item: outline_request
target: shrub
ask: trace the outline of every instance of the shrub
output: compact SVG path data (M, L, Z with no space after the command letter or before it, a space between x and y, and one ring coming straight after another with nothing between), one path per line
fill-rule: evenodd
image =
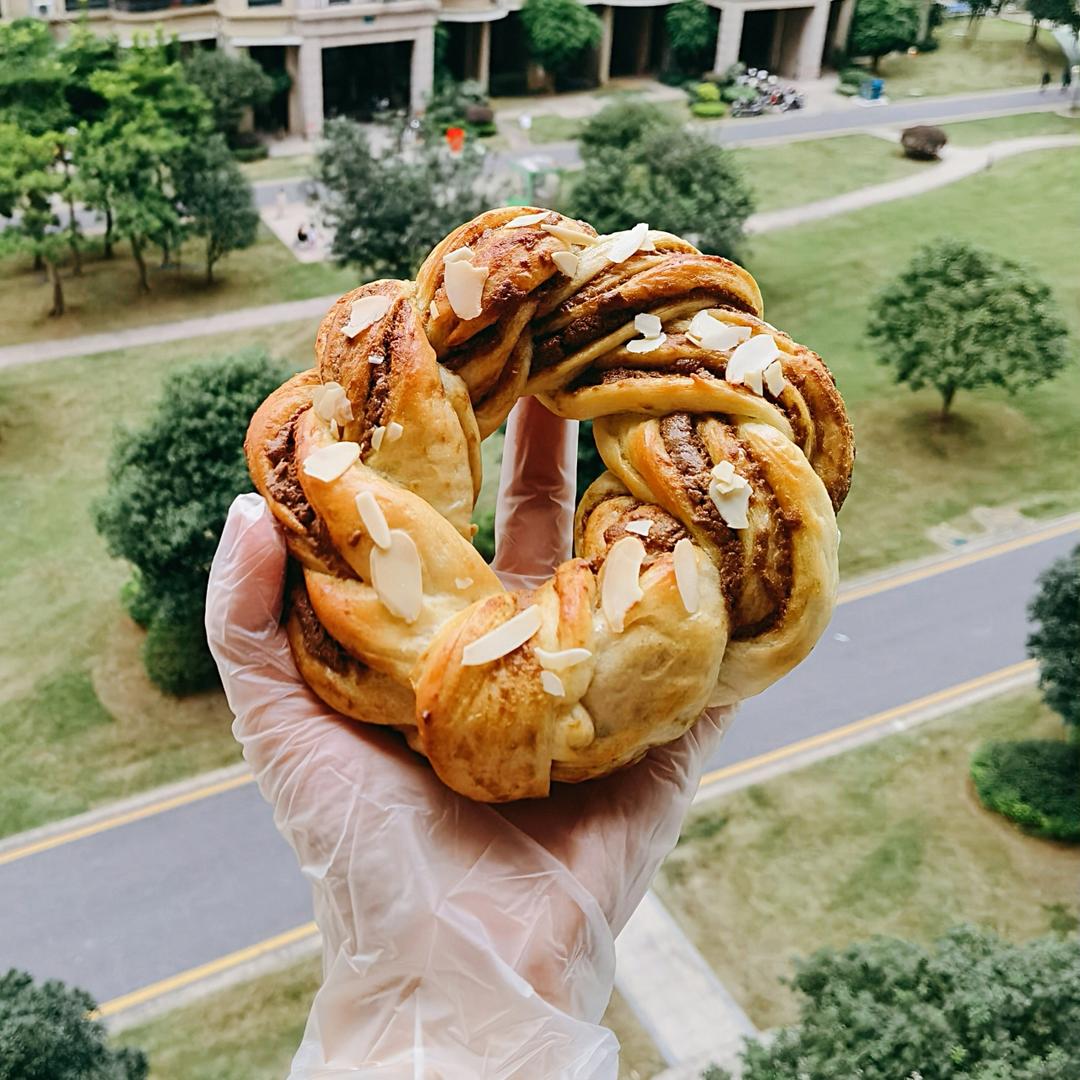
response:
M717 84L707 81L703 81L692 85L691 96L693 101L704 103L716 103L721 101L721 89Z
M233 156L238 162L247 163L267 159L269 155L269 149L267 145L263 144L246 147L237 147L232 149Z
M700 69L707 65L709 52L715 47L717 28L717 13L702 0L678 0L665 14L665 26L670 45L679 66L688 70Z
M848 83L839 83L835 91L842 96L856 96L859 91L859 87Z
M229 506L236 495L252 489L241 447L249 418L264 398L279 385L288 372L259 349L251 349L219 362L191 365L166 378L161 398L143 427L119 432L109 460L107 493L95 506L95 522L112 555L129 560L135 572L123 595L134 619L150 627L143 654L148 674L166 692L183 693L213 684L213 675L201 620L209 568Z
M702 101L691 104L691 113L700 118L714 118L723 117L727 112L727 105L719 101Z
M1071 842L1080 842L1080 744L1045 740L987 742L973 754L970 767L972 779L980 800L985 807L1008 818L1033 835Z
M730 104L733 104L740 101L752 101L756 100L758 93L756 89L750 86L732 85L723 88L721 94L722 100Z
M841 84L846 84L856 86L861 86L862 82L871 77L864 69L856 67L848 67L840 72L839 77Z
M1029 618L1039 626L1028 638L1027 650L1040 664L1040 685L1046 705L1058 713L1076 735L1080 735L1080 545L1070 553L1057 560L1039 577L1039 591L1029 607Z
M578 61L585 50L599 44L602 34L602 23L598 16L577 0L526 0L519 13L531 56L548 71L555 74L566 72Z
M104 1024L87 1016L96 1006L91 996L83 990L68 987L57 979L36 983L28 973L12 969L0 977L0 1080L143 1080L148 1072L146 1056L134 1048L111 1048Z
M903 130L901 138L901 144L907 157L917 160L936 160L947 141L946 133L939 127L928 125L917 125Z
M661 108L647 102L631 101L610 104L588 120L582 129L579 139L582 155L606 148L621 150L641 141L644 136L650 132L663 130L670 126L670 119Z

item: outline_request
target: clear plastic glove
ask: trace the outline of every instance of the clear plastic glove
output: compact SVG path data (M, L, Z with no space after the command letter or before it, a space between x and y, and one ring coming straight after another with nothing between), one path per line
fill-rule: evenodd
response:
M615 1078L618 1041L599 1024L613 988L615 937L641 899L660 861L673 846L705 763L714 750L730 712L707 714L685 737L619 774L581 785L557 785L548 799L496 807L470 802L445 787L396 733L344 719L315 697L298 676L279 620L286 555L284 543L260 496L244 495L233 504L211 572L206 615L209 639L235 718L233 729L276 820L312 886L316 920L323 936L324 982L314 1001L290 1077L527 1078ZM567 553L574 503L576 425L557 420L533 401L519 403L509 423L500 488L496 568L510 588L545 578Z

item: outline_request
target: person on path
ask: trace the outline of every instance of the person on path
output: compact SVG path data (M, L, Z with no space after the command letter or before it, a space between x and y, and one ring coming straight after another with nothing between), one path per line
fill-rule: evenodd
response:
M1072 83L1072 74L1070 66L1067 63L1063 68L1061 79L1061 88L1060 92L1063 94L1067 93Z
M1051 82L1051 73L1045 69L1041 77L1040 89L1040 93L1044 93Z

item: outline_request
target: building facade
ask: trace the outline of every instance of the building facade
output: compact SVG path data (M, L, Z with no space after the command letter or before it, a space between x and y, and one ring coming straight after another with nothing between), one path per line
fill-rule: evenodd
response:
M275 125L293 135L317 137L327 115L363 115L380 106L422 108L433 84L437 25L445 41L445 60L455 77L475 79L495 94L523 93L529 86L529 61L519 13L522 0L0 0L0 18L36 17L47 20L61 38L84 13L92 30L128 41L159 28L192 46L247 52L268 70L288 73L290 86ZM845 41L855 0L706 0L720 15L713 68L721 72L739 60L795 80L818 77L832 50ZM664 19L670 5L633 0L590 6L602 20L602 41L573 77L582 87L602 85L612 78L655 74L667 64L668 50Z

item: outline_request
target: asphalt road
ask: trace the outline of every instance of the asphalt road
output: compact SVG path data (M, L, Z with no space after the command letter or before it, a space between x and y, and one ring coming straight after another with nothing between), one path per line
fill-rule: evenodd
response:
M249 784L0 865L0 971L12 965L86 986L101 1002L125 994L308 922L312 916L308 890L255 787ZM913 700L1024 659L1025 611L1037 574L1078 540L1076 531L842 604L819 647L797 671L743 708L712 767L733 763Z

